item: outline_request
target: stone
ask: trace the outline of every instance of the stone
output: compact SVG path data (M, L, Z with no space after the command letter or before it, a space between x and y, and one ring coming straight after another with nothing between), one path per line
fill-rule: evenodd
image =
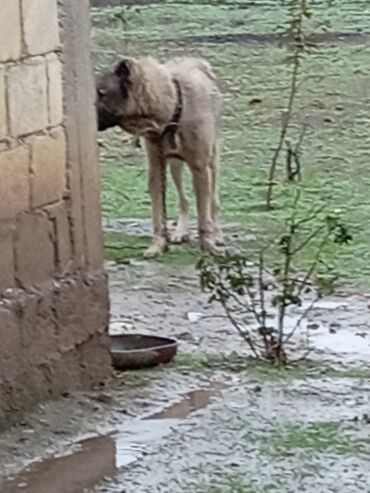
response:
M91 277L89 276L83 278L75 277L71 277L61 280L59 285L54 291L54 309L56 318L59 323L59 348L62 353L71 350L74 346L79 345L97 333L105 334L108 332L109 304L109 299L107 283L107 277L103 274Z
M42 130L48 126L48 109L47 86L47 74L45 60L39 56L33 59L11 68L8 73L7 80L9 103L9 109L10 131L11 135L15 137L28 134Z
M15 281L13 249L14 223L11 221L0 221L0 253L1 251L0 260L0 295L5 289L14 287Z
M21 54L21 27L20 8L19 1L13 0L1 0L0 31L0 62L2 61L15 60L19 58Z
M18 219L16 225L15 254L15 264L16 278L20 286L27 287L37 285L48 280L53 277L54 271L54 248L51 224L46 214L38 211L33 213L24 213Z
M45 54L56 50L59 45L58 8L56 0L22 0L22 7L25 45L28 53L32 55Z
M5 70L0 67L0 139L4 138L7 134L7 117L6 104L5 81L5 76L4 71Z
M46 364L59 357L59 352L57 348L57 330L56 321L53 308L53 299L51 291L47 285L46 289L34 290L32 294L22 297L20 304L21 308L19 318L20 329L22 338L21 343L24 355L24 363L33 366Z
M20 359L21 337L17 317L12 311L5 308L0 308L0 321L1 333L0 356L2 374L2 378L9 379L13 377L20 372Z
M31 148L31 168L32 172L31 189L31 204L34 208L60 201L62 199L66 186L66 143L64 130L60 128L46 135L37 136L32 139Z
M30 192L29 181L29 150L23 146L11 150L7 150L0 153L0 219L11 218L15 217L15 215L28 209Z
M63 93L62 70L62 65L57 55L56 54L52 54L47 57L48 94L49 120L49 124L52 126L60 125L63 121Z
M45 209L54 226L54 231L56 244L57 268L59 274L65 274L72 268L72 246L71 231L66 202L62 201Z

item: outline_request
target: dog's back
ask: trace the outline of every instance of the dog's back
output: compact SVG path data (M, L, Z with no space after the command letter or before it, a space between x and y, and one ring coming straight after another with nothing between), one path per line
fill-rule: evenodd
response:
M202 72L212 81L216 81L216 77L214 73L210 64L205 60L200 58L190 57L177 57L169 61L165 64L172 74L188 74L192 72L197 70Z
M204 59L192 57L180 57L169 60L165 65L171 76L179 80L185 96L185 101L189 106L185 116L190 116L194 119L195 114L199 120L202 114L207 118L210 124L210 119L213 119L216 126L218 126L223 106L223 99L222 94L217 84L217 79L210 64Z

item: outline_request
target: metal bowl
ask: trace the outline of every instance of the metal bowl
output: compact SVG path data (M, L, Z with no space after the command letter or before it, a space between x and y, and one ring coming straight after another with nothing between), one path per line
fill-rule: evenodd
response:
M173 339L148 335L138 334L124 334L120 335L110 335L112 360L114 368L120 370L137 369L151 367L161 364L166 364L172 361L176 354L177 350L177 341Z

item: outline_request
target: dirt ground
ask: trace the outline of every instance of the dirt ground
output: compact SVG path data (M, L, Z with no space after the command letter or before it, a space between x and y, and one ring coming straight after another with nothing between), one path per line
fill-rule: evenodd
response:
M176 337L180 343L177 362L169 367L139 372L118 373L108 386L90 393L67 396L61 401L44 404L15 427L0 437L0 475L4 480L0 487L2 493L17 491L65 493L88 491L105 492L236 492L255 493L265 491L277 492L300 491L368 492L370 487L368 471L370 457L368 416L370 416L369 387L370 366L368 358L370 351L369 298L358 295L328 298L310 315L314 367L270 372L250 363L243 367L239 358L244 352L238 337L217 309L208 305L206 297L199 294L198 281L192 266L177 267L150 262L138 261L129 266L106 265L110 276L112 307L111 333L130 331L161 334Z

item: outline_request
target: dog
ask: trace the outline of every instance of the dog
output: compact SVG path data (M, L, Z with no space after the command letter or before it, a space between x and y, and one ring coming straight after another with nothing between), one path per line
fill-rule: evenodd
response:
M148 183L152 206L152 241L144 256L153 257L161 254L168 249L168 242L181 243L189 239L188 227L189 203L183 189L182 174L184 163L189 166L192 176L197 207L199 240L202 251L211 254L218 254L224 242L219 220L219 199L218 186L219 164L219 137L223 104L223 98L210 64L201 58L184 57L172 59L164 64L150 57L136 59L132 58L123 58L110 69L99 76L96 83L98 131L102 131L119 125L125 132L144 139L149 164ZM166 163L170 164L171 174L179 196L179 204L180 212L176 228L171 237L167 236L165 205L165 187Z

